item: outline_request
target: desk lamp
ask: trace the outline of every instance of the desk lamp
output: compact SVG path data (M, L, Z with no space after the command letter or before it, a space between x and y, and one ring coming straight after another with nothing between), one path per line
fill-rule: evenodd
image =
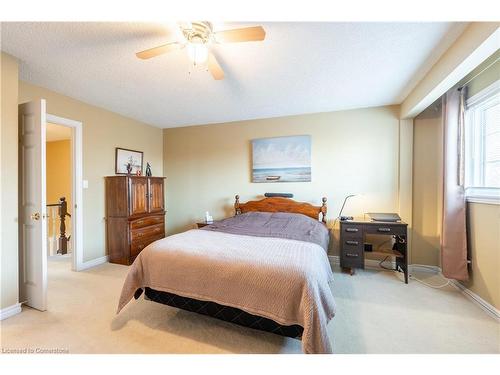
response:
M344 201L338 216L338 219L340 219L340 221L353 220L353 217L351 216L341 216L343 210L347 200L352 197L356 196L356 194L352 194L345 197Z

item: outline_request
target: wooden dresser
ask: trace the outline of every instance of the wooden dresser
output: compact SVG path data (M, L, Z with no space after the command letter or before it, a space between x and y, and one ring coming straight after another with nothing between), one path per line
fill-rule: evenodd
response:
M105 177L106 223L107 252L111 263L130 265L142 249L154 241L165 237L164 177L128 176L111 176Z

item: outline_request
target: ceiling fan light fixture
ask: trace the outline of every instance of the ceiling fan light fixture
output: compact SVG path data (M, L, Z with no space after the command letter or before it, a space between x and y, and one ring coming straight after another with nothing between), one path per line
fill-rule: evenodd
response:
M188 55L189 59L193 62L194 65L198 65L203 64L207 61L209 52L207 44L202 42L200 43L191 41L187 43L186 48Z
M195 22L182 22L178 24L180 29L181 35L176 42L172 42L135 53L139 59L149 59L158 56L176 49L185 48L189 58L194 67L201 66L205 67L216 81L224 79L224 72L215 56L210 50L213 43L228 43L258 41L264 40L266 34L263 26L255 26L214 32L212 24L207 21L199 21Z

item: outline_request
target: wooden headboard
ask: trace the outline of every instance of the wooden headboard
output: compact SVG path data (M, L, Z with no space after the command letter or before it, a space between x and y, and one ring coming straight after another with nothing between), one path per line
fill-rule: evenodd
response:
M239 199L239 195L235 195L235 202L234 206L236 215L248 212L256 211L265 212L281 212L298 213L303 214L312 218L318 220L321 213L321 221L326 224L326 218L327 208L326 204L327 198L323 197L321 206L315 206L309 203L303 202L298 202L288 198L276 197L266 198L256 201L249 201L245 203L240 203Z

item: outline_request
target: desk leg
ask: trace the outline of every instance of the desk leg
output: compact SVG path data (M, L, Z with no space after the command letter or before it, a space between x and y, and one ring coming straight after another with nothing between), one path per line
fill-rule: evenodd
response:
M351 276L355 274L355 269L351 267L342 267L342 272L349 273Z
M407 236L401 235L402 236L397 236L396 241L397 241L396 245L396 249L404 256L402 257L396 258L396 271L402 271L404 274L405 283L408 284L409 271L408 262L409 262L407 250L408 249L407 244Z
M406 236L402 236L403 241L404 241L403 245L404 251L404 271L405 283L408 284L408 278L409 274L408 265L409 261L408 257L408 253L407 236L405 235Z

